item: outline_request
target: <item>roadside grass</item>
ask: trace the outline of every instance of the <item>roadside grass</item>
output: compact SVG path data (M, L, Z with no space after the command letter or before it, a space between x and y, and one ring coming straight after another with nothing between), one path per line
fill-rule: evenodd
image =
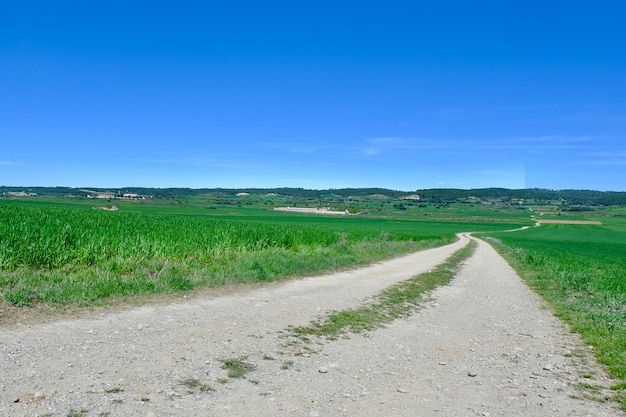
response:
M598 362L605 366L610 376L625 382L614 386L616 397L626 411L626 226L618 223L604 226L568 225L547 225L513 233L489 233L488 241L502 254L517 271L551 306L557 316L561 318L592 347Z
M613 397L613 400L619 404L622 409L622 410L626 411L626 383L619 383L621 384L616 384L610 387L615 393Z
M457 251L443 263L432 270L397 284L385 290L373 297L372 301L362 307L335 312L327 317L312 322L307 326L289 327L286 334L308 343L314 337L332 340L350 333L361 333L379 328L399 318L408 316L418 308L425 294L439 286L449 283L459 271L463 261L469 258L474 252L477 246L476 242L472 240L464 247Z

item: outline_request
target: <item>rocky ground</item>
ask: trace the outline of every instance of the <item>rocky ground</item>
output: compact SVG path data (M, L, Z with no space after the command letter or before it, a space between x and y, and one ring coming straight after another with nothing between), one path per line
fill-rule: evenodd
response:
M41 324L13 324L0 328L0 415L17 416L481 416L624 416L612 404L583 397L601 398L610 382L591 358L590 349L565 328L491 247L483 242L450 285L439 288L417 313L376 331L332 341L301 342L289 337L288 326L304 325L333 311L358 306L387 286L433 268L469 240L465 236L457 243L352 271L248 289L224 295L193 298L166 305L151 305L124 311ZM243 377L231 376L226 365L242 367Z

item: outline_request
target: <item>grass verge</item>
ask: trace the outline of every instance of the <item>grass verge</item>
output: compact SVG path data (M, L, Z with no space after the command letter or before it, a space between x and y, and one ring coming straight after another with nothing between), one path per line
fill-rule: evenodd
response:
M601 227L570 225L544 225L540 227L510 234L489 234L492 238L487 238L524 280L549 303L555 314L569 325L573 332L580 334L586 344L593 347L593 352L598 362L603 365L611 377L626 382L626 282L624 278L626 274L626 235L624 226L607 226ZM626 412L626 383L613 385L614 398Z
M396 319L407 316L417 309L425 294L439 286L449 283L459 270L463 261L469 258L474 252L477 246L476 242L472 240L469 244L457 251L443 263L432 270L397 284L385 290L373 298L372 302L359 308L340 311L336 312L325 318L312 322L307 326L292 327L288 329L290 334L303 341L309 341L311 336L329 339L331 340L348 333L358 333L382 327Z

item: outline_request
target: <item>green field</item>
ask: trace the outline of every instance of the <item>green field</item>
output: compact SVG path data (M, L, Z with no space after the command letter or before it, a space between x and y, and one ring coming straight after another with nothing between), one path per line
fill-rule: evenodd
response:
M519 226L521 219L499 219L452 213L437 219L433 216L394 214L393 210L375 212L376 216L317 216L273 211L272 207L285 201L275 201L267 208L266 200L233 204L230 200L210 201L200 198L138 202L114 202L118 207L117 211L100 210L114 204L90 199L0 199L0 288L4 302L18 306L102 303L111 298L143 294L185 291L201 286L215 287L227 284L266 281L319 273L361 265L406 253L452 242L457 232L471 230L501 230Z

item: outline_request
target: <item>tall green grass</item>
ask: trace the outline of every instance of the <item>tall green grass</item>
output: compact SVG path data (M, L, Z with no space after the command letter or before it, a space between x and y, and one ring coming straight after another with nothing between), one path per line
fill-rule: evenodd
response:
M495 244L533 288L543 296L553 307L557 315L561 317L593 347L599 362L605 365L612 376L626 381L626 226L615 222L609 226L561 225L544 225L521 232L489 234L498 239Z
M419 230L388 230L366 227L338 228L332 223L305 226L292 223L267 222L174 215L113 212L77 207L55 207L27 204L0 204L0 290L5 300L13 304L24 306L39 302L54 304L88 304L111 297L188 290L200 285L216 286L237 282L265 281L353 266L420 249L454 241L453 233L424 234Z
M107 212L99 210L72 210L52 208L6 207L0 209L0 269L8 270L20 267L53 269L61 267L69 267L103 265L121 259L140 260L158 258L183 261L210 261L215 255L228 251L255 251L270 248L293 248L312 244L329 245L343 238L356 240L361 237L354 234L344 236L329 230L301 227L297 228L244 222L225 221L190 218L179 216L142 215L129 213Z

